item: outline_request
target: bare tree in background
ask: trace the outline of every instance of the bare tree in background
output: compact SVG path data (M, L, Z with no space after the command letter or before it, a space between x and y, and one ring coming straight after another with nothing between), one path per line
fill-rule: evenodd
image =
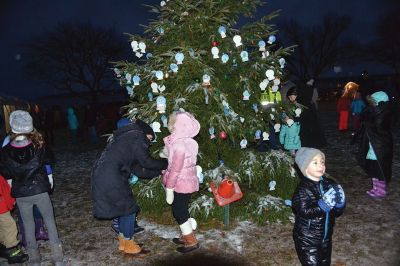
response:
M58 90L67 92L78 95L82 95L82 92L89 92L89 101L96 105L99 93L111 88L115 80L112 73L110 61L119 60L123 54L124 44L122 40L117 35L114 30L95 27L89 24L59 24L53 31L37 37L24 46L27 59L25 66L26 72L36 80Z
M400 19L399 11L400 13L400 8L391 12L382 18L379 22L377 29L377 34L378 38L368 46L366 57L371 61L378 62L386 65L392 68L393 72L398 76L400 75L400 35L399 31Z
M282 30L288 41L288 45L297 45L293 53L288 59L288 66L289 72L303 83L311 78L318 78L323 72L337 64L339 60L347 58L349 50L349 45L343 45L339 43L339 39L343 32L349 27L351 20L348 16L325 16L322 24L311 28L303 27L299 22L292 20L284 24Z

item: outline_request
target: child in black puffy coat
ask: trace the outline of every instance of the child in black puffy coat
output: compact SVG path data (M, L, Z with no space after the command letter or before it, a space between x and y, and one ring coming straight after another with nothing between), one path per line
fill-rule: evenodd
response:
M345 195L342 187L332 180L323 176L325 172L325 155L318 149L302 147L296 153L295 161L304 176L298 186L293 196L292 203L292 209L295 216L295 223L293 231L293 235L296 251L299 259L302 265L330 265L331 260L332 242L332 237L335 218L340 216L343 212L345 207Z

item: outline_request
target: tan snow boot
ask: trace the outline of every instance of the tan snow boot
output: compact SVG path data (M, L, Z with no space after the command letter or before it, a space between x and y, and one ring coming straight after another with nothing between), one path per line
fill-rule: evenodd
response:
M126 243L127 240L122 236L120 235L118 235L119 245L118 249L121 251L124 251Z
M125 243L124 252L130 254L137 254L141 252L141 248L134 240L130 239L131 240L125 240Z
M199 248L199 244L197 239L194 233L193 232L188 235L184 235L183 238L184 242L184 246L180 247L177 248L177 251L183 253L187 253L191 251L195 250Z

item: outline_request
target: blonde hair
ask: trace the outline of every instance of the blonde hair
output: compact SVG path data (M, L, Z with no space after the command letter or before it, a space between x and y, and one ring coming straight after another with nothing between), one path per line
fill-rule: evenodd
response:
M170 116L169 118L168 125L168 130L172 133L173 128L176 121L177 115L178 113L177 112L173 112Z

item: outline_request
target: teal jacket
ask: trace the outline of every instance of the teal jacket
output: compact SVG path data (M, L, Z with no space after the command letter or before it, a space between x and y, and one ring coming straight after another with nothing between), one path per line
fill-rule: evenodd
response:
M283 147L287 150L295 150L301 148L301 143L299 135L300 129L300 124L299 122L295 122L289 127L288 125L284 125L281 127L280 134L280 143L285 146Z

